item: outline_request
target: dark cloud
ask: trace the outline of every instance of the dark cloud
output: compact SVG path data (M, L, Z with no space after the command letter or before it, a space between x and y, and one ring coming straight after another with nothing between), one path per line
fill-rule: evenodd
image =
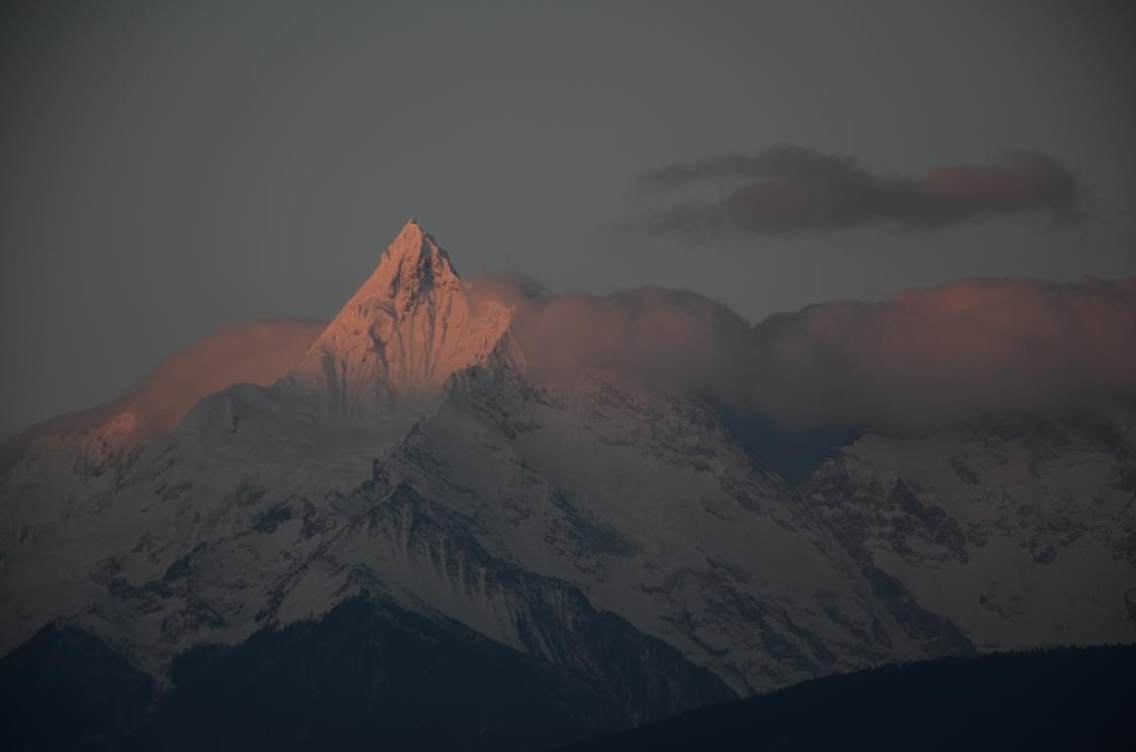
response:
M1038 151L1011 151L987 165L959 165L936 167L919 178L874 175L851 158L826 154L795 145L778 145L753 155L733 154L665 166L639 175L638 182L643 189L668 192L691 186L724 186L725 192L715 199L685 201L672 205L649 220L647 229L659 233L712 234L727 230L768 234L787 234L885 224L909 228L930 229L983 217L1033 212L1044 214L1061 224L1079 222L1084 201L1083 189L1075 174L1053 157Z

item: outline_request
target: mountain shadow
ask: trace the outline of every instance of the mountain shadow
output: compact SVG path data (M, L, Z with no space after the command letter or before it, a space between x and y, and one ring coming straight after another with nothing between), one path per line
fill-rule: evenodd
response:
M861 427L833 425L794 429L781 425L771 417L763 414L729 407L723 404L715 404L718 414L733 441L745 451L758 468L776 473L792 485L800 484L832 453L851 444L865 432Z

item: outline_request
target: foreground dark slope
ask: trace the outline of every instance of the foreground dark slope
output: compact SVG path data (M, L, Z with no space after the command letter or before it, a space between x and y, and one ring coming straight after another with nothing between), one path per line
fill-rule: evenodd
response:
M810 681L774 693L707 708L669 720L569 747L564 752L591 752L649 750L800 750L804 749L939 750L979 749L1002 750L1136 749L1136 723L1132 722L1133 681L1136 676L1136 646L1102 646L943 659L888 667Z
M178 657L170 671L171 686L164 691L109 645L79 628L52 626L40 632L32 641L0 660L0 750L184 750L463 749L536 750L633 725L635 715L659 718L675 712L665 705L665 689L651 688L652 678L635 666L631 656L644 649L646 664L711 703L730 695L710 673L685 668L676 652L660 643L638 644L618 619L601 617L588 627L600 669L618 673L623 685L615 690L592 671L564 669L488 640L457 623L432 620L381 601L359 597L345 602L317 622L298 622L279 630L264 630L237 647L202 646ZM628 701L646 703L633 710L624 706Z

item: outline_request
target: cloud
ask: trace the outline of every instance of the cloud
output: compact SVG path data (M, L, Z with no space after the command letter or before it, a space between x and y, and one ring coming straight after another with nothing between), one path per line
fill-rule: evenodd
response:
M726 307L690 292L643 289L606 296L548 296L520 301L515 328L534 379L555 385L599 371L636 383L681 390L772 417L788 428L824 425L856 426L888 431L920 430L994 416L1058 416L1136 392L1136 279L1115 282L1094 280L1067 284L993 279L960 282L932 288L906 290L882 302L829 302L772 317L752 327Z
M551 294L530 279L481 278L474 283L477 292L515 306L513 332L523 349L528 376L538 383L556 387L571 386L598 374L618 381L679 392L770 417L784 427L851 426L881 431L922 431L990 417L1060 417L1136 396L1136 279L1066 283L996 279L974 280L904 291L880 302L833 301L773 316L754 326L725 306L692 292L644 288L604 296ZM105 407L56 419L36 430L74 430L129 415L133 435L146 438L172 429L200 398L238 382L270 385L297 363L325 325L317 321L278 319L224 329L165 360L141 385Z
M669 165L639 174L638 185L649 192L672 192L680 188L714 186L725 191L715 199L681 201L654 215L646 225L651 232L703 235L731 231L778 235L888 224L906 228L932 229L979 218L1032 212L1049 216L1057 224L1079 223L1085 198L1083 187L1075 175L1055 158L1039 151L1009 151L990 164L938 166L919 178L874 175L849 157L836 156L793 145L778 145L752 155L731 154Z
M127 399L125 407L137 416L138 423L146 434L166 432L176 426L190 409L204 397L237 383L250 383L262 386L270 385L299 363L306 351L326 326L325 322L305 319L281 318L254 321L237 326L224 328L166 359Z
M513 329L523 349L530 376L545 383L570 382L597 372L665 388L700 393L712 386L721 387L739 372L735 355L745 351L752 334L748 323L723 305L689 292L643 288L600 297L583 295L553 296L530 301L518 310Z
M325 322L305 319L281 318L254 321L236 326L223 328L164 360L146 379L120 397L102 406L57 417L31 428L20 441L25 441L33 435L61 433L87 429L114 421L116 428L135 438L149 438L172 430L196 403L206 396L237 383L251 383L263 386L270 385L298 363L308 348L325 327Z
M906 291L879 303L833 302L773 317L755 327L755 360L761 366L747 398L757 407L792 425L853 424L888 430L902 430L968 421L988 416L1021 415L1053 415L1089 407L1136 391L1136 279L1116 282L1093 280L1072 284L1008 280L979 280Z

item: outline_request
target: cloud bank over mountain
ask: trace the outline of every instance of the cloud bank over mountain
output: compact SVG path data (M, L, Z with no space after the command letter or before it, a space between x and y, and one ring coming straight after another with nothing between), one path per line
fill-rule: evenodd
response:
M40 425L50 431L72 431L94 426L109 419L113 420L115 431L137 438L149 438L172 430L192 407L204 397L237 383L249 383L265 386L270 385L297 364L326 325L322 321L292 318L258 320L221 329L164 360L147 378L115 400L103 406L58 417Z
M692 293L644 289L607 296L517 296L520 311L514 326L534 375L559 381L590 369L602 369L631 380L697 392L769 415L786 425L851 424L885 430L917 429L1002 414L1051 414L1086 407L1102 399L1136 392L1136 280L1065 283L986 279L904 291L882 302L828 302L772 317L752 327L726 307Z
M511 330L521 348L530 378L561 387L598 372L625 382L702 396L740 409L765 414L789 429L826 425L856 426L884 431L918 431L993 416L1058 416L1136 394L1136 279L1071 283L986 279L906 290L879 302L832 301L773 316L753 326L724 305L690 292L645 287L604 296L550 294L532 280L484 278L473 281L474 300L500 301L513 308ZM297 366L326 324L317 320L275 319L224 329L169 358L144 382L108 406L65 419L101 422L114 415L120 430L143 438L171 430L200 398L238 382L269 385Z
M932 229L986 217L1034 213L1049 217L1056 225L1080 222L1085 201L1084 189L1076 175L1053 156L1039 151L1011 150L989 164L964 164L935 167L919 177L877 175L850 158L795 145L781 144L753 154L728 154L666 165L638 175L638 186L650 193L669 193L688 188L718 188L715 198L685 198L655 214L646 225L654 233L710 234L731 231L772 235L783 235L885 224L911 229Z
M755 403L785 420L805 423L842 422L889 428L948 423L1001 413L1049 414L1090 405L1101 399L1136 391L1136 280L1109 282L1093 280L1070 284L1007 280L973 280L931 288L907 290L879 303L834 302L810 307L793 314L772 317L754 329L760 372L750 395Z
M297 363L325 326L325 322L305 319L279 318L254 321L222 329L167 359L156 370L129 399L131 407L147 430L165 431L176 425L190 408L203 397L236 383L251 383L263 386L273 383Z

